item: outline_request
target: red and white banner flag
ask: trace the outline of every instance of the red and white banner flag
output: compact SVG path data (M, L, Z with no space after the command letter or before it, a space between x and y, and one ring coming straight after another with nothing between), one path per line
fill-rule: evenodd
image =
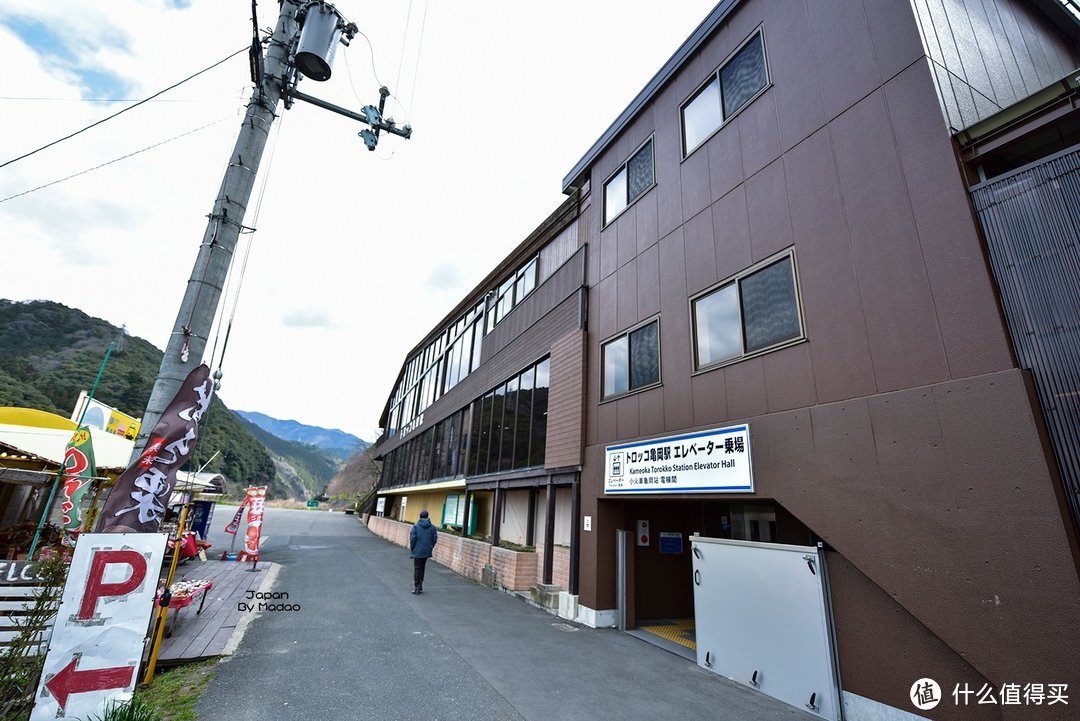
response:
M267 486L249 487L247 491L248 517L248 528L246 534L244 554L248 560L258 559L261 532Z

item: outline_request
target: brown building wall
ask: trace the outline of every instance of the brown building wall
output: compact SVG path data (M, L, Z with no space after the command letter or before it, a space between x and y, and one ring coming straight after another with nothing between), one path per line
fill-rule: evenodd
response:
M553 343L551 350L550 385L545 466L549 468L563 468L581 465L583 444L582 423L584 398L582 392L584 381L586 333L577 329Z
M842 662L894 654L897 649L879 644L856 653L857 630L901 611L913 620L896 626L938 638L947 650L919 641L914 656L951 667L967 663L994 684L1065 676L1060 659L1080 642L1080 582L1055 491L1056 475L1038 434L1037 407L1013 356L914 12L908 3L884 0L808 3L745 1L598 158L589 177L599 199L605 178L650 135L654 136L656 185L606 228L597 202L584 210L590 290L585 469L582 476L582 514L594 516L594 531L581 534L581 604L596 609L614 608L614 529L625 527L624 504L603 499L604 445L743 421L750 422L758 499L775 499L864 575L841 574L834 591L848 602L875 595L868 583L896 605L850 602L842 620ZM789 246L794 248L807 342L715 369L694 374L689 297ZM758 26L763 28L772 85L689 157L680 158L679 105ZM601 403L600 341L658 313L660 318L662 384L654 389ZM852 678L876 699L885 685L852 668Z
M749 418L757 500L772 499L813 531L857 572L837 574L832 580L843 687L873 698L899 694L894 684L928 675L919 669L943 668L942 684L984 678L996 686L1046 678L1045 683L1080 683L1080 669L1068 662L1080 641L1080 590L1073 547L1064 527L1053 474L1034 415L1038 407L1023 371L1015 370ZM663 517L663 503L648 499L605 500L602 495L603 446L588 447L582 481L582 512L594 516L594 532L583 534L581 603L592 608L614 608L614 529L630 527L635 513ZM656 600L639 592L636 605ZM881 636L868 633L881 625L889 632ZM640 583L647 568L635 569Z

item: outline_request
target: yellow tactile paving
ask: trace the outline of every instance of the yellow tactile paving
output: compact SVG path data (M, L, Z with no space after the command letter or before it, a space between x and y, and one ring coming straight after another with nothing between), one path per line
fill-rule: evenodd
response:
M691 618L686 619L675 619L667 621L651 621L644 625L639 626L639 630L647 632L696 651L695 630L695 621Z

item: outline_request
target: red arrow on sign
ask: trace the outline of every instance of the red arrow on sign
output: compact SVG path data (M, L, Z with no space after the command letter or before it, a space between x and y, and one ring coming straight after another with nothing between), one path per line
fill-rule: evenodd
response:
M66 707L68 698L71 694L114 689L127 688L134 680L135 666L129 666L77 671L76 666L80 658L77 654L69 664L56 674L45 684L49 691L57 700L61 710Z

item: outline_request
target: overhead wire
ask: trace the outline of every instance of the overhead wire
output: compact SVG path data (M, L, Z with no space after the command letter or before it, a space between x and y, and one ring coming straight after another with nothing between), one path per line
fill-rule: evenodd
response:
M410 0L408 10L405 27L403 31L400 56L399 57L399 65L395 82L395 88L400 86L400 79L406 50L409 28L411 24L413 5L413 1ZM395 102L396 105L396 97Z
M0 96L0 100L11 101L49 101L72 102L99 102L106 103L129 102L140 102L139 98L80 98L21 96ZM162 99L155 102L198 102L198 101L179 99Z
M374 53L373 45L369 37L363 32L358 30L357 34L363 37L368 45L373 76L377 84L381 87L387 87L382 81L377 72ZM356 90L355 80L351 70L348 53L343 53L351 88L355 98L361 103L365 103ZM404 108L406 115L409 115L409 110L401 100L394 92L390 92L389 96L394 100L396 106L400 106Z
M175 88L221 65L237 55L248 51L250 47L246 46L207 67L174 84L167 87L150 96L76 131L17 157L4 162L0 166L2 168L70 139L82 133L117 117L122 114L142 105Z
M0 199L0 203L6 202L86 174L161 146L213 126L234 117L230 115L151 145L78 172L50 182Z
M425 0L424 7L424 11L421 23L420 37L419 39L414 66L414 73L409 103L409 107L413 107L421 56L426 26L426 19L429 6L427 0ZM406 110L407 114L410 114L407 108Z

